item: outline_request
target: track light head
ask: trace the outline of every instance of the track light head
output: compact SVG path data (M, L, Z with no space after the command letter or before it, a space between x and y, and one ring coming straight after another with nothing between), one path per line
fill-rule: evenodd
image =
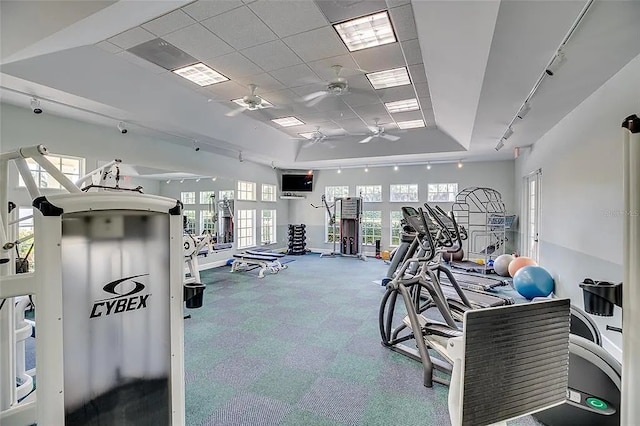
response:
M127 127L126 129L126 125L124 122L120 121L117 126L117 128L120 132L122 134L126 134L128 131Z
M519 119L523 119L528 113L531 109L531 107L529 103L527 102L525 102L519 111L517 115L517 116Z
M41 107L40 102L36 97L32 98L30 102L31 108L34 114L41 114L43 111Z
M500 140L497 145L496 144L495 150L498 151L504 147L504 139L500 139Z
M513 135L514 132L512 128L510 127L508 127L503 136L502 139L506 140Z
M554 57L545 72L548 76L553 76L558 70L562 64L565 60L565 56L563 52L559 50Z

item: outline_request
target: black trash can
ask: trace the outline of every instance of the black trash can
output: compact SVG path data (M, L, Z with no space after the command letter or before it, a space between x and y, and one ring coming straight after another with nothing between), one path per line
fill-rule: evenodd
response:
M186 304L186 308L190 309L201 308L203 303L203 297L206 286L201 283L185 283L183 292L184 296L184 300Z

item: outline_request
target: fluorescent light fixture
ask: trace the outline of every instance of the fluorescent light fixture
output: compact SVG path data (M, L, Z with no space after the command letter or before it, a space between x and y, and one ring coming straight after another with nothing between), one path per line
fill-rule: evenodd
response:
M529 103L527 102L526 101L519 111L517 115L517 117L522 120L531 109L531 107Z
M284 117L270 120L272 121L277 124L278 124L283 127L288 127L306 124L295 117L291 116L288 117Z
M385 105L389 113L398 113L419 110L418 100L414 98L410 99L390 102L386 102Z
M394 31L387 11L383 11L374 14L353 19L333 25L340 37L351 52L367 48L386 44L396 42Z
M197 63L185 67L173 70L174 73L195 83L201 86L205 86L229 80L229 79L216 71L212 69L203 63Z
M406 85L411 83L406 67L398 68L365 74L374 88L375 90L399 86Z
M312 140L315 138L316 132L305 132L301 133L297 133L302 137L306 139L311 140Z
M253 104L250 108L246 102L245 104L244 98L233 99L232 102L251 110L262 109L272 107L274 105L264 99L256 95L255 96L261 100L261 102L257 104Z
M416 120L403 121L397 122L398 127L401 129L407 129L425 127L424 121L420 119Z
M507 140L510 136L512 136L514 132L512 128L510 127L508 127L503 136L503 139Z

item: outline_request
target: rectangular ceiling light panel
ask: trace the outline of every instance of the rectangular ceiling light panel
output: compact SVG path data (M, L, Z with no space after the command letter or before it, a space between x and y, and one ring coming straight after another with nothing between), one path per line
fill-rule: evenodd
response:
M178 69L172 71L173 72L201 86L205 86L226 81L229 79L201 62Z
M419 110L419 106L416 98L412 98L414 99L409 99L405 100L390 102L386 102L385 105L389 113L393 114L394 113L398 113Z
M419 119L420 120L415 120L403 121L397 122L398 127L401 129L409 129L416 128L425 127L424 121Z
M283 127L288 127L306 124L301 121L295 117L291 116L287 117L284 117L270 120L272 121L277 124L278 124Z
M357 18L334 25L334 27L347 47L352 52L367 48L386 44L396 42L396 38L387 11L384 11L370 15Z
M406 67L402 67L393 69L366 74L367 77L375 90L399 86L406 85L411 83Z

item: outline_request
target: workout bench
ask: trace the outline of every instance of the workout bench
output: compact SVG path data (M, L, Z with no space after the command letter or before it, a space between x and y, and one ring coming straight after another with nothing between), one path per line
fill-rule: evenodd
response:
M273 256L270 254L254 254L247 252L244 253L234 254L234 260L232 264L231 272L234 272L242 270L250 270L259 266L260 270L258 275L259 279L264 277L265 271L269 270L273 274L277 273L282 269L288 268L278 260L279 256Z

